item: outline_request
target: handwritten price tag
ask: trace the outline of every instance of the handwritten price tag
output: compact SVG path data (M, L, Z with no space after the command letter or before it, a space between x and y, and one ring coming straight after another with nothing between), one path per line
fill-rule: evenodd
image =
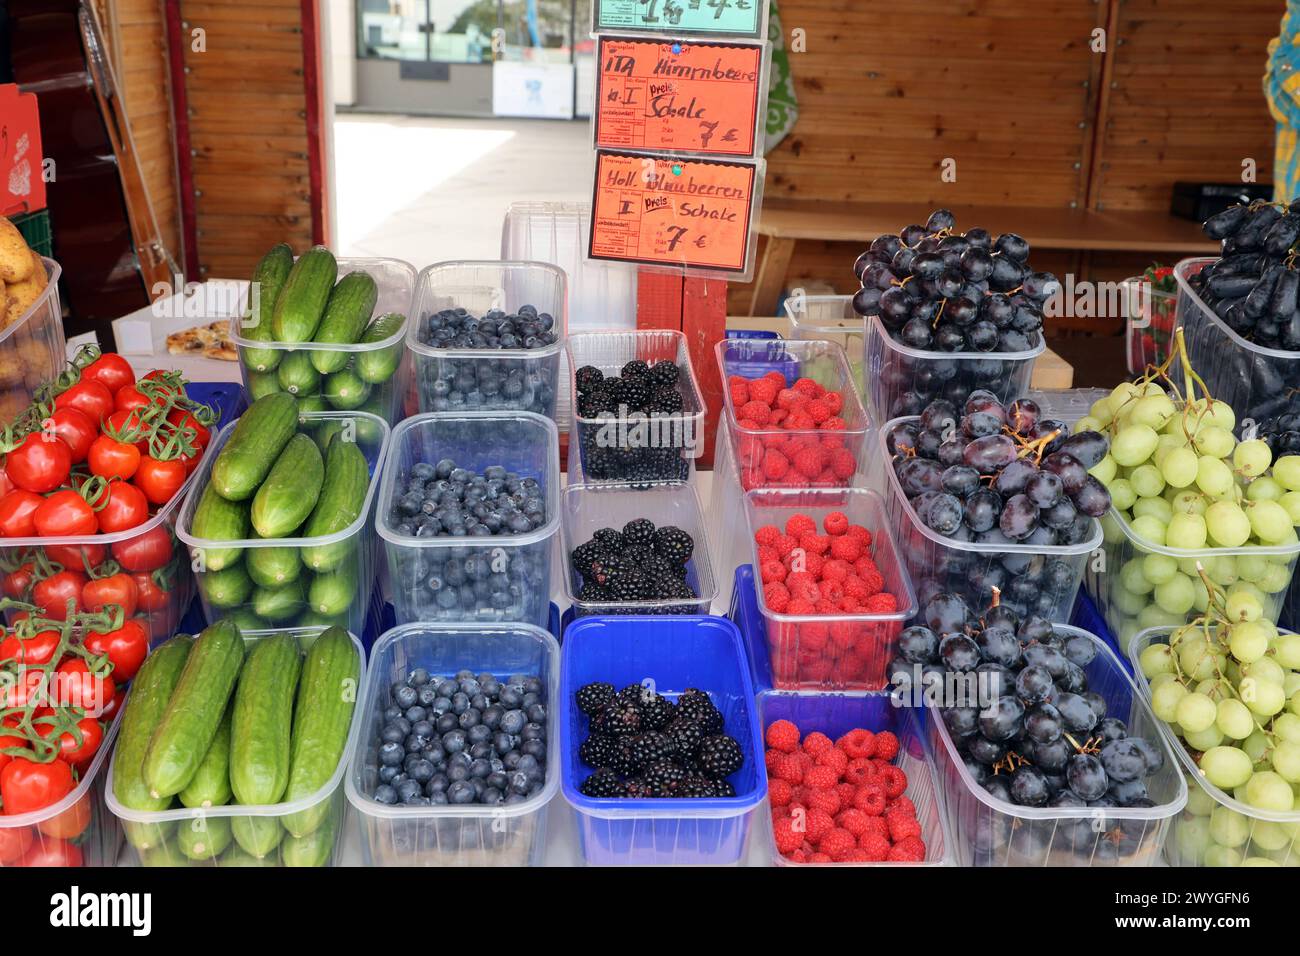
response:
M640 32L689 32L761 38L762 18L768 0L596 0L595 26L597 31L604 29L631 29Z
M744 273L748 260L751 216L757 166L713 161L686 161L673 158L626 154L601 150L597 152L590 258L710 269L725 272Z
M600 41L595 140L598 147L685 151L728 156L752 156L754 151L762 77L762 45L702 44L602 37Z

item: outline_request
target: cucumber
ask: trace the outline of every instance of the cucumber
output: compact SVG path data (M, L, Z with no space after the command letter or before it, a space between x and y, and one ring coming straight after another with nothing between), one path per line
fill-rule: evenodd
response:
M324 478L324 464L321 453L312 438L299 433L293 437L285 447L256 493L250 511L251 523L262 538L280 538L290 534L306 520L317 504Z
M393 344L382 348L359 351L356 356L355 370L362 380L374 384L388 381L396 372L404 351L404 342L400 339ZM399 333L406 322L406 316L399 313L388 313L374 319L362 334L358 342L363 345L381 342Z
M378 298L378 289L375 280L365 271L354 271L344 276L331 291L321 322L312 338L316 343L355 344L364 331L374 311ZM313 364L320 373L327 374L340 371L348 363L351 353L347 351L317 351L310 352Z
M298 619L295 626L301 628L316 628L341 627L347 630L349 623L345 615L328 616L321 615L309 610Z
M305 591L302 581L294 580L286 584L270 588L255 588L252 597L252 606L255 613L278 625L295 617L303 611L305 603Z
M222 610L232 609L247 603L253 588L252 582L244 568L240 564L217 571L209 571L196 576L200 590L214 608Z
M276 303L293 267L293 254L288 244L280 243L272 248L259 262L253 274L252 282L257 291L257 308L253 309L254 289L250 287L250 306L241 326L240 335L245 339L264 342L274 341L273 317ZM283 354L281 350L262 348L240 347L240 355L244 365L253 372L263 373L273 370L279 363Z
M182 822L176 833L176 844L181 854L191 860L200 861L211 861L221 855L232 842L231 817L210 817L200 815L187 822Z
M289 780L284 802L306 799L318 791L330 780L344 756L358 691L359 669L357 652L347 631L338 627L331 627L319 635L308 650L303 664L294 716ZM331 798L325 798L306 810L286 816L282 822L293 837L303 837L320 826L330 811Z
M195 642L189 635L178 634L158 647L148 656L135 677L122 719L114 756L113 781L114 796L124 806L132 810L157 812L169 808L171 800L151 797L143 776L143 764L152 733L163 715Z
M295 351L288 353L277 369L278 382L286 392L296 396L305 396L319 393L322 377L312 364L310 354L304 351Z
M328 617L342 615L350 609L359 589L356 555L350 555L335 571L316 573L308 586L307 601L309 610Z
M165 798L179 793L191 780L212 744L234 688L244 656L244 641L237 627L228 620L221 620L205 629L196 639L167 707L153 734L144 758L142 773L153 799Z
M315 440L322 453L327 453L334 437L342 433L345 424L342 419L325 419L314 424L313 432Z
M311 413L327 412L333 410L323 395L317 393L315 394L298 396L298 403L300 418Z
M247 387L251 401L256 401L266 395L284 391L279 382L278 374L273 370L265 372L249 372L247 378ZM277 356L284 353L276 351Z
M279 587L297 580L302 570L302 561L299 556L299 550L294 547L259 547L247 549L246 568L254 584L262 588L272 588Z
M277 817L251 816L236 816L231 819L233 836L239 846L251 856L260 860L268 858L275 859L272 855L286 834Z
M172 868L187 867L191 865L191 861L182 854L175 839L169 839L164 842L150 846L141 850L139 855L141 866L153 868Z
M229 764L231 725L231 707L227 706L216 734L205 756L187 785L178 795L180 802L188 808L208 808L227 804L232 796L229 781Z
M281 859L284 867L322 867L327 865L333 853L337 831L337 823L338 813L332 811L333 799L322 801L326 807L325 820L310 833L299 837L292 834L286 837L281 845Z
M249 652L236 690L232 723L230 780L237 801L248 806L279 803L288 783L290 741L294 696L301 664L298 642L292 635L280 633L257 642ZM247 850L259 855L241 840Z
M147 823L123 819L121 822L126 841L143 856L146 852L168 848L174 845L174 830L177 824L173 821L158 823Z
M303 538L315 538L339 533L351 526L361 515L370 481L368 465L364 454L355 442L331 441L325 456L324 480L318 500L301 533ZM336 570L354 549L356 541L350 539L301 549L301 561L314 571L323 572Z
M332 253L324 246L316 246L298 258L290 272L273 312L273 325L276 341L294 343L310 341L321 321L337 275L337 263Z
M205 488L195 509L191 523L191 531L195 537L208 541L228 542L248 539L250 523L248 503L228 500L218 493L211 481ZM221 548L204 546L197 549L196 557L201 557L203 570L219 571L238 563L242 554L242 548Z
M217 861L217 867L278 867L278 860L273 856L262 858L254 857L235 841Z
M373 388L371 384L364 381L350 367L326 376L322 384L321 395L336 410L348 411L357 409L367 401Z
M238 607L228 612L229 619L235 623L242 633L270 629L270 624L253 613L250 607Z
M210 481L220 495L230 501L242 501L251 497L265 478L282 450L297 431L298 416L297 403L293 396L285 393L274 393L256 400L238 420L230 436L214 460Z

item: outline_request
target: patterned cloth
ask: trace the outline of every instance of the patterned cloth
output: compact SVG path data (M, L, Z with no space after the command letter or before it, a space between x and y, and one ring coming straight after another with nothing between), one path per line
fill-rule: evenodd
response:
M1300 0L1288 0L1279 36L1270 41L1267 70L1264 79L1264 89L1270 110L1277 122L1274 167L1274 200L1288 202L1300 196Z
M785 40L779 16L777 0L770 0L770 9L768 35L772 45L772 56L765 133L765 152L770 152L781 142L794 126L798 118L798 101L790 68L789 55L785 48Z

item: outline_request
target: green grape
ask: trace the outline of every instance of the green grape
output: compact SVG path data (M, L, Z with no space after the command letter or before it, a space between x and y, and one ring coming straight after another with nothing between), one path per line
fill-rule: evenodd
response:
M1184 575L1178 573L1174 578L1167 582L1156 586L1154 590L1154 599L1158 606L1172 614L1185 614L1192 609L1195 603L1196 593L1192 580Z
M1121 583L1121 587L1112 589L1110 595L1112 602L1121 615L1128 617L1138 614L1149 604L1148 592L1139 593L1128 590Z
M1181 615L1172 615L1152 603L1148 603L1138 614L1137 621L1140 630L1155 627L1173 627L1185 622L1185 617Z
M1189 692L1177 681L1164 683L1152 692L1152 709L1156 716L1168 723L1175 722L1178 704Z
M1216 714L1216 725L1224 736L1237 740L1245 740L1255 729L1254 719L1247 707L1238 700L1233 698L1227 698L1219 701Z
M1112 415L1118 415L1122 409L1126 411L1144 394L1142 388L1133 382L1122 382L1113 389L1110 395L1105 400ZM1096 415L1095 406L1092 414Z
M1209 827L1209 820L1203 816L1185 816L1177 822L1174 837L1174 846L1178 866L1199 866L1204 859L1206 852L1212 844Z
M1129 592L1142 595L1149 594L1155 586L1145 578L1143 571L1143 564L1141 559L1135 558L1129 561L1121 568L1120 577L1121 585Z
M1100 432L1108 422L1102 422L1090 415L1086 415L1077 422L1074 427L1074 433L1085 431L1091 431Z
M1273 465L1273 476L1276 481L1289 491L1295 492L1300 491L1300 455L1289 455L1279 458Z
M1288 633L1279 635L1273 642L1274 659L1282 667L1291 670L1300 670L1300 634Z
M1277 774L1290 784L1300 783L1300 743L1292 741L1282 741L1275 746L1272 755L1272 761L1273 767Z
M1300 526L1300 492L1294 491L1289 491L1282 495L1277 499L1279 504L1284 508L1294 526ZM1258 483L1257 480L1251 487Z
M1235 594L1242 592L1250 593L1263 607L1266 603L1267 599L1263 591L1254 584L1245 580L1240 580L1229 587L1227 591L1227 597L1230 598Z
M1130 480L1117 478L1106 484L1111 495L1112 504L1117 510L1126 511L1131 508L1137 499L1137 494Z
M1155 517L1150 515L1143 515L1135 518L1131 525L1131 530L1138 538L1155 545L1160 546L1166 544L1166 524Z
M1178 573L1178 564L1175 559L1166 555L1152 553L1147 555L1141 559L1142 571L1146 580L1154 585L1161 584L1173 579Z
M1222 847L1235 848L1243 846L1250 837L1251 827L1251 820L1243 814L1224 806L1216 806L1210 816L1210 833L1215 842Z
M1108 484L1115 479L1118 471L1118 467L1114 459L1108 454L1089 470L1090 475L1091 474L1104 484Z
M1289 812L1294 808L1295 796L1289 783L1278 774L1271 771L1264 771L1255 774L1246 784L1246 801L1251 807L1274 812Z
M1225 612L1230 621L1243 622L1257 621L1263 614L1263 607L1254 596L1245 592L1237 592L1227 599L1225 607Z
M1203 495L1196 488L1177 492L1171 500L1172 509L1176 513L1189 513L1203 516L1209 503Z
M1240 579L1249 582L1256 582L1265 574L1267 563L1263 556L1256 554L1239 554L1236 562L1237 574Z
M1098 431L1111 423L1115 417L1110 403L1109 396L1095 401L1090 408L1088 417L1099 424Z
M1286 590L1290 585L1292 576L1289 567L1277 564L1270 561L1264 575L1256 582L1259 589L1267 594L1277 594Z
M1150 394L1146 395L1133 404L1130 414L1131 421L1149 426L1154 430L1162 429L1176 413L1175 405L1162 391L1160 394Z
M1267 718L1282 711L1286 704L1286 697L1281 685L1270 680L1262 679L1252 675L1242 679L1239 688L1242 700L1251 711L1258 716Z
M1300 715L1300 690L1298 690L1288 698L1289 702L1288 706L1290 711L1295 714Z
M1132 509L1135 518L1145 516L1154 517L1164 525L1168 525L1173 515L1172 508L1168 501L1158 496L1139 497ZM1140 489L1139 480L1139 473L1151 466L1142 466L1135 470L1132 479L1135 489Z
M1267 653L1269 644L1269 632L1256 619L1243 621L1234 625L1230 633L1229 646L1234 658L1245 665L1260 660Z
M1300 673L1287 672L1283 683L1284 691L1289 699L1300 691Z
M1258 849L1265 852L1276 852L1289 846L1292 840L1280 824L1271 821L1255 819L1252 823L1251 842Z
M1233 584L1238 580L1237 563L1233 555L1213 555L1202 559L1202 567L1210 580L1221 587L1227 587Z
M1217 746L1203 753L1199 765L1207 780L1214 786L1222 790L1230 790L1247 782L1253 773L1252 761L1246 753L1236 747L1226 746ZM1215 837L1221 844L1226 842Z
M1226 459L1234 451L1235 439L1230 432L1212 425L1207 425L1198 429L1193 440L1193 445L1200 454L1218 460Z
M1161 674L1174 674L1173 656L1169 646L1165 644L1152 644L1145 647L1139 656L1139 666L1144 676L1149 680Z
M1235 868L1241 866L1243 858L1240 852L1236 849L1215 844L1207 849L1205 856L1205 863L1206 867L1225 868Z
M1188 775L1186 779L1188 794L1188 801L1186 807L1186 813L1198 817L1207 817L1212 813L1213 809L1219 805L1194 776Z
M1200 428L1211 427L1217 427L1231 433L1235 427L1236 417L1232 407L1220 400L1214 400L1207 409L1204 398L1188 403L1187 407L1194 418L1200 421Z
M1204 582L1198 577L1192 579L1194 598L1194 607L1200 615L1204 615L1208 610L1210 603L1210 593Z
M1202 637L1184 642L1179 646L1179 664L1181 672L1190 679L1198 681L1216 676L1216 657Z
M1263 500L1251 503L1246 510L1251 528L1256 536L1266 544L1276 543L1285 537L1294 528L1289 515L1279 502Z
M1264 857L1256 856L1251 856L1244 859L1240 865L1243 867L1255 868L1266 867L1276 867L1280 865L1275 861Z
M1146 499L1164 500L1157 498L1165 489L1165 481L1159 469L1154 465L1147 463L1134 468L1130 475L1129 480L1135 492L1139 497L1138 502Z
M1141 424L1132 424L1119 430L1112 440L1110 454L1117 464L1126 467L1135 467L1147 461L1158 444L1158 435L1151 427Z
M1230 493L1233 487L1234 479L1230 468L1221 460L1211 457L1203 457L1198 459L1197 468L1196 485L1203 492L1213 497L1221 497Z
M1240 442L1232 454L1233 464L1238 473L1249 478L1255 478L1264 474L1268 469L1272 461L1272 452L1267 443L1258 439Z
M1271 730L1276 740L1294 743L1300 745L1300 717L1290 712L1285 712L1272 719Z
M1183 550L1200 550L1206 547L1208 533L1206 519L1197 514L1174 513L1169 520L1165 537L1168 545Z
M1180 489L1186 488L1196 480L1198 473L1198 459L1196 454L1191 448L1179 447L1171 450L1165 455L1160 465L1160 469L1165 482L1172 487Z
M1190 693L1180 699L1176 709L1176 721L1188 735L1201 733L1214 726L1218 710L1210 698L1199 693Z
M1179 431L1172 434L1162 430L1159 435L1156 449L1153 453L1151 460L1158 466L1162 465L1166 456L1176 448L1187 447L1188 443L1185 436Z
M1250 521L1240 507L1234 503L1225 501L1218 501L1208 507L1205 519L1209 538L1216 546L1230 548L1240 547L1249 539L1251 532ZM1210 459L1202 459L1203 463Z

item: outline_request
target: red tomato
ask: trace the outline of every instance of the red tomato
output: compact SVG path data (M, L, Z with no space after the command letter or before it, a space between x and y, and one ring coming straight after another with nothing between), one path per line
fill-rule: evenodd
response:
M102 532L109 533L126 530L139 526L149 518L149 508L147 499L141 490L128 482L115 480L108 483L107 502L98 513L99 527Z
M22 738L10 735L0 736L0 751L9 748L26 748L26 741ZM0 770L14 758L8 754L0 753ZM12 720L16 723L19 718L15 714Z
M32 603L42 608L45 614L52 619L63 621L67 616L67 605L69 600L74 601L73 612L80 611L80 596L87 578L82 572L71 570L63 570L37 582L32 588Z
M194 445L200 454L207 446L210 439L210 431L190 411L177 408L170 411L167 416L168 421L182 429L187 428L192 429L194 433L192 439Z
M35 666L44 665L52 659L61 641L61 632L46 629L25 640L11 633L0 641L0 659L8 659L17 663Z
M188 474L186 463L179 459L160 461L151 457L141 458L133 481L141 490L149 502L156 505L161 505L170 501L181 488Z
M17 488L0 498L0 536L15 538L20 537L32 537L37 534L33 518L35 511L45 501L41 495L21 488Z
M154 369L144 375L142 381L162 381L167 386L163 390L164 394L182 398L184 394L184 388L179 384L180 380L179 373L173 371L161 369Z
M104 734L101 724L97 719L87 717L77 721L77 726L83 736L79 745L70 731L64 731L59 737L59 758L78 770L82 770L87 766L102 743ZM43 722L37 726L37 732L43 737L48 738L53 731L53 723ZM63 834L51 834L57 836Z
M0 698L4 709L23 708L34 702L46 699L47 672L39 669L24 669L18 678L7 683L0 691Z
M149 572L162 567L170 561L173 555L173 542L166 528L160 524L131 538L114 543L111 548L113 557L123 569L132 572ZM0 500L0 509L4 501Z
M105 426L112 429L114 433L120 435L129 434L134 431L148 430L148 426L141 420L142 414L141 410L137 408L116 411L109 417ZM146 436L135 442L134 446L139 450L142 456L149 454L149 438Z
M8 597L16 600L20 599L30 585L33 577L33 566L31 562L27 562L15 570L4 575L2 586L3 593Z
M135 374L128 362L121 355L114 353L104 353L82 371L82 380L96 381L105 386L112 394L121 388L135 383Z
M18 865L22 867L43 867L59 868L80 867L84 865L84 859L81 849L76 845L64 839L49 838L36 841L29 851L20 859Z
M0 828L0 865L13 865L31 846L34 839L34 832L32 828L26 825L22 826Z
M119 630L103 632L91 632L85 638L83 647L96 656L106 654L113 666L112 676L115 683L121 684L131 679L136 673L147 655L149 647L148 633L137 619L127 619Z
M43 493L53 490L67 482L72 462L71 451L66 442L56 436L41 432L33 432L26 437L18 448L8 454L5 464L6 474L18 487L34 493Z
M97 717L111 701L116 691L115 683L111 676L99 677L92 674L86 661L78 656L65 661L56 668L51 692L55 703L61 706L81 708L87 716Z
M0 466L0 497L5 496L16 487L5 472Z
M141 451L135 445L121 442L106 434L101 434L92 444L87 458L92 474L111 479L130 479L135 473L141 461Z
M0 771L0 795L6 815L17 815L45 808L61 799L75 788L71 766L60 759L46 763L37 763L26 758L19 757L14 759Z
M125 618L133 617L137 608L138 590L135 580L127 573L120 572L109 576L88 581L82 588L82 605L87 612L98 612L108 605L117 605L121 607Z
M148 397L143 394L132 384L118 389L114 394L114 403L115 411L121 412L139 408L147 408L151 403Z
M61 842L65 840L73 840L81 835L91 823L93 813L92 796L89 792L66 809L37 824L37 829L48 838L53 838Z
M59 563L62 567L77 570L84 570L86 565L92 568L96 567L103 562L106 554L105 545L95 544L69 545L65 544L48 544L43 546L47 557L50 561Z
M33 515L33 522L38 535L44 537L92 535L98 530L98 520L92 507L75 491L64 489L53 493L44 499Z
M96 381L88 381L83 379L55 397L55 408L59 409L71 407L80 410L98 427L114 411L114 402L113 393L102 384Z
M69 446L74 464L85 460L92 442L99 433L97 426L84 411L76 407L70 406L54 410L47 420L52 431Z
M170 600L170 592L160 587L149 573L137 573L132 575L137 587L137 609L149 613L168 608Z

